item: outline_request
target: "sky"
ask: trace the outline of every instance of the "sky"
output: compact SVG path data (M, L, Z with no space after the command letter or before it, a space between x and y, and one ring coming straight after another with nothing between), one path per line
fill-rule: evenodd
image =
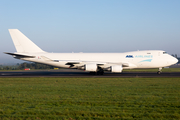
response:
M166 51L170 54L177 54L180 58L180 0L73 0L9 0L0 0L0 64L5 63L19 63L24 61L14 59L12 56L4 54L3 52L17 52L7 29L18 29L42 49L48 52L89 52L98 53L96 52L104 53L106 52L111 53L126 52L140 50L162 50Z

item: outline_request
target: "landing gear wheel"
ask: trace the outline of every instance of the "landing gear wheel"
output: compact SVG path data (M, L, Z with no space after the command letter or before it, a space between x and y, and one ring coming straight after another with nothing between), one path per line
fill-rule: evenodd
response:
M104 74L104 70L101 68L99 66L97 72L90 72L90 75L103 75Z
M97 75L97 72L90 72L90 75Z
M97 72L98 75L103 75L104 74L104 70L101 68L99 68Z
M99 71L98 70L97 75L103 75L104 73L104 71Z
M159 71L156 73L160 75L161 73L161 71Z

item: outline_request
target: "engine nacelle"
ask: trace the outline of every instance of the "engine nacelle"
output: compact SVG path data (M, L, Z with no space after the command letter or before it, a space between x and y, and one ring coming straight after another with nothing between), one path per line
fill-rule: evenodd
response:
M85 71L96 72L97 70L97 64L92 63L90 64L86 64L84 68L85 68Z
M111 72L118 72L118 73L122 72L123 68L122 65L113 65L115 66L111 66L110 69Z

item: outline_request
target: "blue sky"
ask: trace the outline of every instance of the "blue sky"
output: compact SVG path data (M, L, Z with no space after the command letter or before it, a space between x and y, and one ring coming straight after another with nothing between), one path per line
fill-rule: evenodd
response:
M20 60L16 60L9 56L2 53L5 52L14 52L16 51L8 31L8 29L18 29L23 33L41 48L48 52L123 52L141 50L164 50L171 54L177 54L180 56L180 8L180 0L74 0L76 1L68 0L0 0L0 63L21 62Z

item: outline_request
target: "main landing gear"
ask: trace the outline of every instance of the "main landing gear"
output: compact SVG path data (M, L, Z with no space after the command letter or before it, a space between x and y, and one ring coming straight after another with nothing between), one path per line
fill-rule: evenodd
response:
M103 75L104 74L104 70L101 68L99 68L97 72L97 75Z
M161 72L162 68L159 68L158 72L156 73L160 75L162 71Z
M104 70L103 69L99 67L97 71L98 72L90 72L91 75L103 75L104 74Z

